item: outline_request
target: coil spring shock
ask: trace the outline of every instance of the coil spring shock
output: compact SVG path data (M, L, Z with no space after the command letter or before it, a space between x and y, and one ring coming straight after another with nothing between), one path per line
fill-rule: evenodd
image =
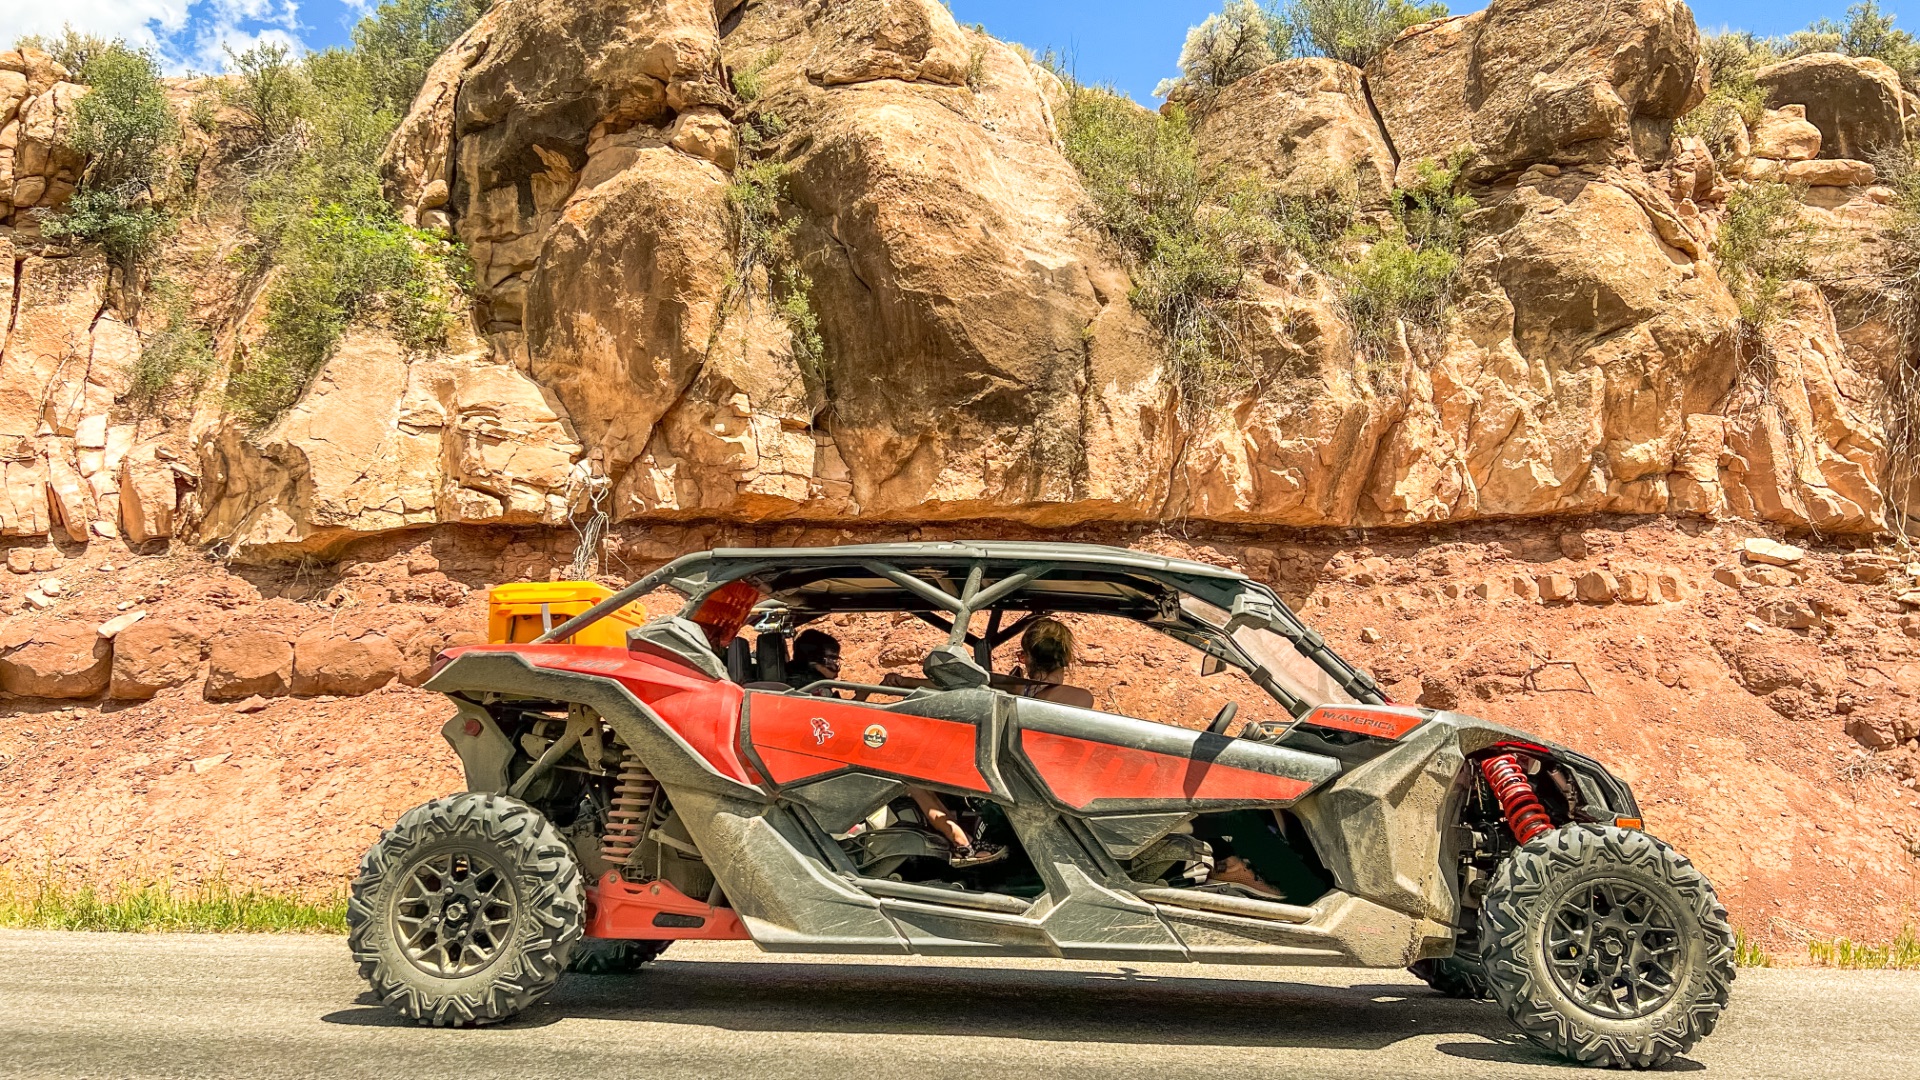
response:
M601 857L616 866L623 868L632 857L649 827L659 792L659 786L632 749L623 747L623 756L601 844Z
M1484 759L1478 764L1501 807L1508 827L1519 843L1525 844L1553 828L1551 819L1536 795L1516 753L1506 753Z

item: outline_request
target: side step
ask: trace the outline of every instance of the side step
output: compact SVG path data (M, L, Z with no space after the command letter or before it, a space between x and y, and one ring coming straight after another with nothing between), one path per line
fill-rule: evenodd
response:
M885 879L855 877L851 879L853 885L874 896L980 910L1013 915L1025 915L1031 907L1030 903L1017 897L908 883Z
M1135 894L1151 903L1292 924L1306 924L1312 922L1315 914L1312 909L1293 905L1190 890L1150 887L1135 890Z

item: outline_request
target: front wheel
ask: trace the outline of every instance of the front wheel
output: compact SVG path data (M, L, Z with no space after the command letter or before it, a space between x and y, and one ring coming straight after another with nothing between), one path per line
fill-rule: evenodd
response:
M429 802L407 812L366 853L348 896L349 945L362 975L383 1003L425 1025L470 1026L500 1021L515 1015L545 994L565 971L584 930L585 896L581 874L568 843L539 812L519 800L488 793L465 793Z
M1481 949L1492 994L1523 1034L1537 1044L1568 1059L1593 1066L1645 1068L1663 1065L1711 1032L1728 1001L1735 972L1733 935L1711 885L1685 857L1655 838L1638 831L1582 825L1553 830L1514 852L1497 870L1482 909Z

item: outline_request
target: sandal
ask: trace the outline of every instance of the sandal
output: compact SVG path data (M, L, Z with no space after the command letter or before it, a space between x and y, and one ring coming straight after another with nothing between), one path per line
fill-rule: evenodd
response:
M1008 850L1002 845L982 842L956 849L948 860L951 867L964 869L987 865L1007 858Z

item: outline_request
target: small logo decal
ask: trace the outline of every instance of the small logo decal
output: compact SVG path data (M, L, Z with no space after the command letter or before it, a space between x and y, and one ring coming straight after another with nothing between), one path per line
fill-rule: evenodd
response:
M834 737L834 732L826 719L817 717L812 719L811 724L812 733L816 741L816 745L824 744L828 740Z
M888 736L886 729L877 723L866 727L863 736L863 740L866 746L877 749L884 745Z

